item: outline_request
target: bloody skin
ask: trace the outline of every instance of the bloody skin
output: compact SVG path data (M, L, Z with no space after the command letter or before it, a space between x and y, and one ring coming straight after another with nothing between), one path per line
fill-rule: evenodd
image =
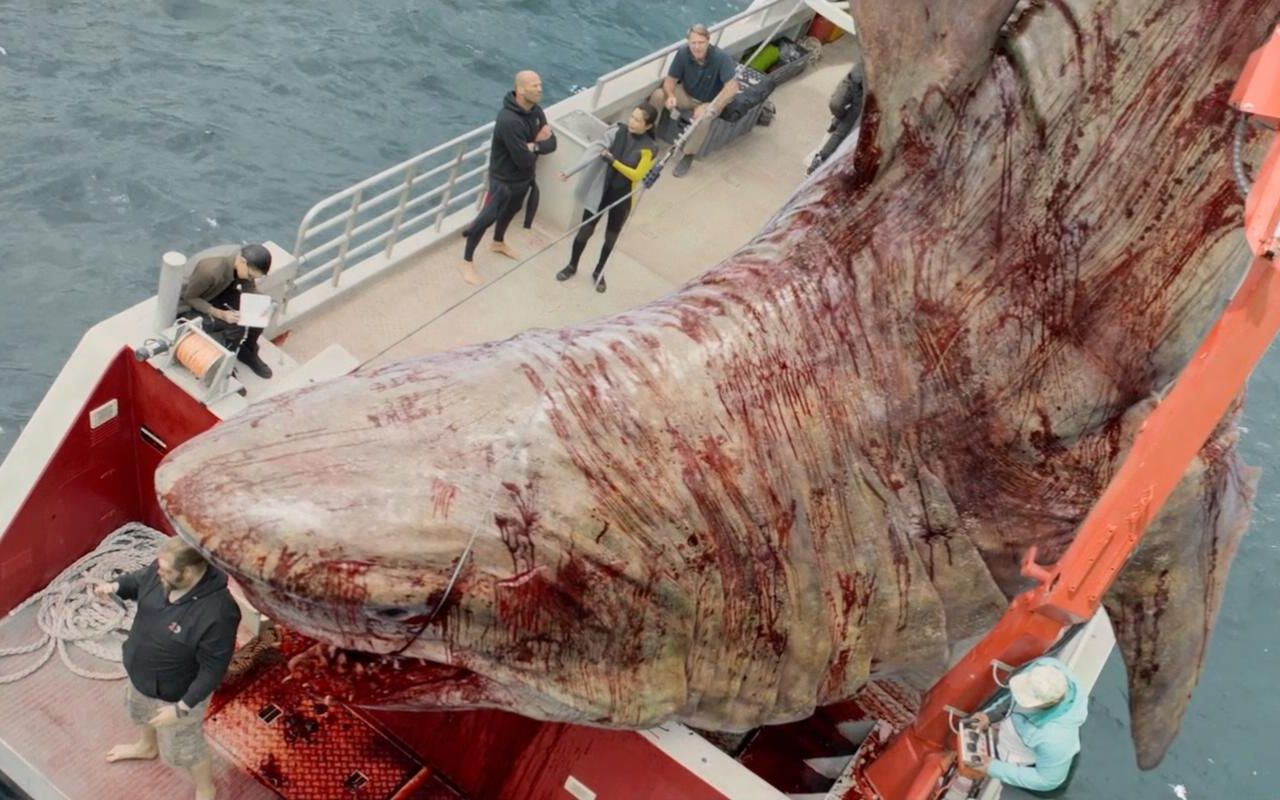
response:
M883 675L925 686L939 674L954 646L984 631L1021 587L1016 562L1031 544L1048 560L1060 555L1123 456L1136 426L1185 361L1248 265L1230 167L1230 87L1280 11L1280 0L1065 0L1016 6L1011 0L910 0L854 4L868 73L866 106L857 144L805 182L754 240L675 294L610 319L381 366L265 401L173 452L156 476L161 502L182 534L238 578L254 601L288 627L358 654L325 675L325 693L355 702L401 708L497 706L539 718L638 728L675 718L703 728L734 730L797 719ZM1235 454L1237 408L1208 443L1106 599L1128 667L1138 763L1153 767L1171 743L1197 677L1256 478Z

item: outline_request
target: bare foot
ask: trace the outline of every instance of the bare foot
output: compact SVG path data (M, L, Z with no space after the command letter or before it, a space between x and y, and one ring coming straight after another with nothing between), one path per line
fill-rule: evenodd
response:
M158 751L155 745L142 742L114 746L105 757L108 762L113 762L129 760L148 760L157 758Z
M474 265L470 262L464 260L457 265L463 278L468 284L475 285L479 285L483 283L483 279L478 274L475 270Z
M519 256L517 252L505 242L492 242L490 248L493 252L498 253L512 259L518 260Z

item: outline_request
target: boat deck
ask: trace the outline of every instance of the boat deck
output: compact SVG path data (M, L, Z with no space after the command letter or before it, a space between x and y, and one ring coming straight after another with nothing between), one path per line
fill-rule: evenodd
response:
M72 674L56 654L33 674L5 687L0 693L0 764L3 772L22 783L38 775L48 787L35 798L176 798L193 796L195 788L186 773L171 769L156 761L105 762L105 754L114 745L137 741L140 731L130 722L124 704L124 682L91 680ZM223 754L212 739L214 779L222 797L249 800L273 798L278 796ZM0 626L0 650L34 641L38 636L34 605ZM72 656L78 665L92 671L110 672L112 666L71 647ZM34 655L3 659L7 673L39 659Z
M490 234L482 241L474 262L486 283L476 288L463 282L456 268L462 253L462 237L441 243L302 320L291 332L282 349L301 364L333 343L339 343L361 363L376 363L509 337L532 327L562 327L634 308L672 292L747 243L803 179L807 156L820 144L829 120L827 98L853 62L854 47L843 40L824 47L822 60L771 94L778 113L770 126L760 126L724 148L696 160L688 175L675 179L670 165L654 188L644 193L621 235L605 271L609 290L597 294L589 278L604 234L601 224L587 246L578 275L564 283L557 282L553 274L567 263L572 236L522 266L489 250ZM535 224L532 230L521 229L519 216L505 238L524 259L564 233ZM555 175L538 176L545 195Z

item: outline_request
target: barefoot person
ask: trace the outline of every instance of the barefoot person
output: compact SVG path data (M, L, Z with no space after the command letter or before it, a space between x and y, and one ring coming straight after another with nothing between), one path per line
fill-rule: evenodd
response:
M209 698L222 679L233 654L241 612L228 591L226 577L203 560L201 554L176 537L163 543L156 562L138 571L121 576L116 582L96 584L94 591L102 597L114 593L124 599L135 599L139 607L123 649L123 661L128 676L125 702L132 721L142 729L138 742L114 746L106 756L108 762L161 757L166 764L189 771L195 783L197 800L211 800L215 795L210 758L201 728Z
M607 217L605 238L592 277L597 292L606 292L607 285L602 273L619 235L636 200L636 193L652 164L657 146L651 133L658 111L645 102L634 109L626 122L609 129L601 139L588 148L579 162L558 177L562 180L585 169L576 191L577 199L584 207L582 223L574 239L569 264L556 274L557 280L564 281L576 274L581 256L603 212Z
M489 164L490 185L487 199L479 215L467 228L464 254L459 269L464 279L473 285L483 282L474 268L474 253L487 228L494 226L492 250L513 259L519 256L504 241L507 227L518 212L534 180L537 155L555 152L557 142L542 109L538 104L542 97L541 78L533 71L517 72L513 91L506 96L495 121Z

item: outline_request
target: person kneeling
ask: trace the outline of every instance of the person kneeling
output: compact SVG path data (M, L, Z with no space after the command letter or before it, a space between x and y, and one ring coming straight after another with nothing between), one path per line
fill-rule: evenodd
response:
M1055 790L1067 780L1073 759L1080 750L1079 730L1087 716L1088 697L1082 693L1066 665L1058 659L1045 657L1034 660L1013 675L1008 683L1013 707L974 714L975 727L981 731L991 724L993 718L1000 720L995 731L995 758L984 765L986 775L1008 785L1036 792Z

